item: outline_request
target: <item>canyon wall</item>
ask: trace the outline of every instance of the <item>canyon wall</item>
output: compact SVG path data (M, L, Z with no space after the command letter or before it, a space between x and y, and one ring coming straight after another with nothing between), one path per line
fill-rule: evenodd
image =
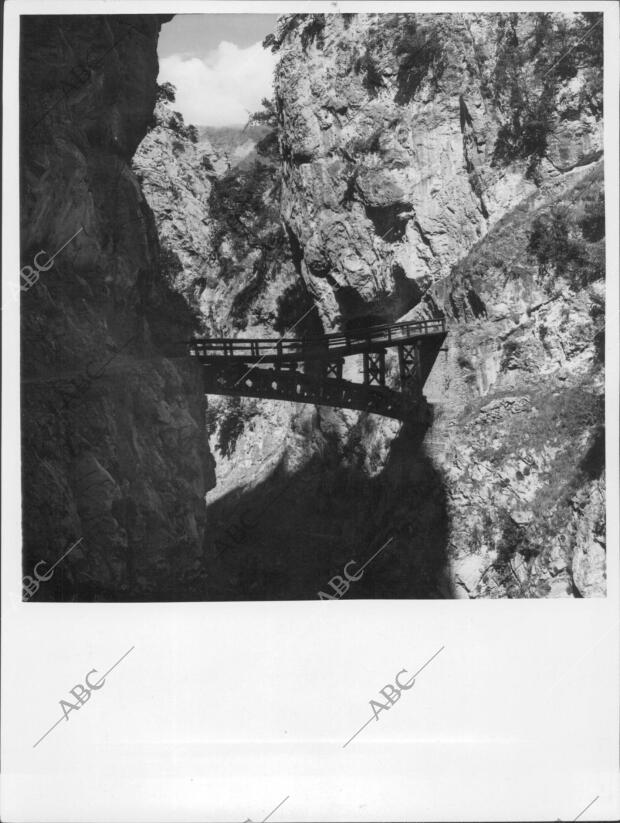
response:
M369 317L395 319L418 302L421 292L443 276L498 220L545 181L596 161L602 154L601 90L590 75L596 68L578 70L557 82L553 64L567 41L554 31L560 25L575 25L568 16L544 14L372 14L336 15L284 15L273 47L280 53L276 82L276 98L280 114L284 188L282 214L303 249L303 271L316 297L324 297L323 314L333 324ZM588 31L589 18L578 31Z
M100 379L87 392L89 414L51 438L54 461L34 445L49 466L30 461L30 472L55 471L58 498L76 499L66 523L77 526L79 489L65 478L77 459L59 458L59 443L79 432L77 458L85 451L107 474L94 546L111 545L100 523L109 522L115 542L103 568L83 569L93 577L121 581L126 568L133 594L155 597L182 585L184 598L229 599L315 599L351 558L361 563L380 550L371 568L346 596L399 598L594 596L605 593L603 375L604 331L604 225L600 43L597 15L285 15L266 44L279 52L272 132L257 155L234 168L174 110L174 95L144 78L149 104L88 110L88 94L74 96L87 109L72 121L63 102L55 140L28 165L30 179L49 191L63 164L48 161L66 148L88 160L69 202L89 202L84 190L106 191L109 164L121 157L123 200L97 203L97 219L86 237L96 237L97 254L118 252L105 271L106 291L82 270L64 297L62 329L82 365L98 341L73 305L95 307L88 319L115 356L105 371L135 365L135 379L124 392ZM199 381L176 344L192 334L253 337L330 330L437 313L447 316L451 333L426 386L435 416L429 431L364 413L274 401L209 397L205 424L216 465L201 440L203 406ZM58 367L51 353L32 348L30 404L36 403L37 380ZM153 422L145 410L155 381L166 402ZM103 101L124 99L138 83L116 87L113 74ZM136 510L152 525L148 552ZM80 264L84 231L69 247ZM137 580L133 544L148 574ZM388 357L389 384L398 386L394 357ZM96 158L105 185L87 176ZM359 381L358 363L348 362L346 377ZM25 298L48 299L38 283ZM199 491L208 491L206 529ZM149 462L135 442L147 438ZM141 396L143 417L131 410ZM147 34L152 19L140 18ZM54 221L67 209L55 206Z
M446 555L445 571L456 596L585 596L605 594L603 383L604 323L604 219L602 157L602 19L596 15L526 14L409 15L400 14L286 15L265 43L280 54L275 84L283 168L282 214L300 261L300 272L316 300L326 330L445 312L451 331L426 388L436 417L422 447L412 446L410 461L424 454L431 487L438 483L447 530L429 538ZM373 499L371 506L397 527L399 506L412 521L402 553L415 554L429 537L427 524L416 522L420 483L401 476L389 500ZM394 447L389 423L372 421L364 449L378 448L386 469Z
M46 270L22 283L21 307L22 445L22 511L25 575L42 559L50 566L81 538L37 595L38 599L95 600L188 598L199 585L205 526L205 493L216 481L204 429L205 407L200 374L188 361L183 344L198 326L184 296L174 291L159 245L154 218L129 163L151 120L156 96L158 32L167 16L86 16L22 17L20 89L21 101L21 265L45 264Z
M278 401L208 396L207 427L216 461L216 486L207 494L208 514L203 595L208 599L313 599L353 556L361 562L388 539L397 559L378 557L374 576L356 584L355 597L451 597L450 581L444 573L446 560L442 547L448 527L440 478L419 447L419 432L413 427L356 412ZM207 334L252 337L322 333L323 326L304 283L294 240L280 214L281 162L269 133L254 159L230 170L213 155L207 142L194 142L193 130L181 123L172 98L157 103L155 117L132 162L157 223L173 287L183 294ZM424 533L411 553L411 536L420 525ZM409 504L401 499L400 488L409 484ZM350 364L351 378L359 380L356 364Z
M304 287L292 261L289 244L279 211L279 164L271 146L231 168L228 158L214 149L204 134L197 142L193 127L182 124L182 116L175 112L174 90L161 87L153 120L131 163L156 220L164 258L173 288L183 296L197 320L201 333L210 336L242 336L269 337L282 332L308 308ZM265 480L281 458L293 418L301 407L264 400L242 400L221 396L208 397L207 427L217 462L217 483L209 495L210 503L248 484L250 478ZM209 546L217 539L217 521L226 529L228 517L214 518L213 528L209 528ZM318 319L307 316L301 327L319 331Z

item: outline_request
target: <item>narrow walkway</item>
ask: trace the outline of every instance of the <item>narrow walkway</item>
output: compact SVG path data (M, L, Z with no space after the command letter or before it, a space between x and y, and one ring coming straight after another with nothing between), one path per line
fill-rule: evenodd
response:
M199 359L204 368L205 393L210 394L269 398L360 410L400 419L407 419L426 424L429 418L429 411L422 390L447 333L444 317L434 319L371 327L344 333L335 333L312 338L217 338L192 340L189 344L190 355ZM388 348L398 348L401 391L387 387L385 355ZM344 358L359 355L363 357L363 383L343 380Z

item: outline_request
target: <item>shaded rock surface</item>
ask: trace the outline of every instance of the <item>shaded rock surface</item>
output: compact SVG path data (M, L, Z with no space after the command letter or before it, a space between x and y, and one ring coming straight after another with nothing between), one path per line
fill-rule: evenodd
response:
M145 133L155 105L158 31L165 16L87 16L23 17L21 38L22 196L21 248L23 265L29 265L41 249L51 256L65 245L46 272L21 295L24 573L29 574L37 561L45 560L50 567L80 536L83 541L55 570L53 579L40 588L39 599L156 599L182 597L193 584L193 568L202 558L205 521L204 493L215 481L204 425L205 404L199 372L170 343L190 336L196 324L185 299L173 289L160 256L156 225L129 162Z

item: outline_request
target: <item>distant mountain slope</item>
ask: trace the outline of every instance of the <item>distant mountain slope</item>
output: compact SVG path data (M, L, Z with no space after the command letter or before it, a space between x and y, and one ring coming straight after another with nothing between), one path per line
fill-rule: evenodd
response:
M208 141L219 154L227 158L231 167L239 166L246 167L257 159L256 144L266 135L269 130L265 125L240 125L239 126L219 127L203 126L198 128L199 142Z

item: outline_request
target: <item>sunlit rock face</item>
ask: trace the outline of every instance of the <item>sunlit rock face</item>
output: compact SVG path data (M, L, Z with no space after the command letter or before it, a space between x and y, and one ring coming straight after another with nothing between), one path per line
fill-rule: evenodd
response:
M21 297L22 325L23 520L25 573L40 559L52 565L77 539L81 540L36 595L43 599L152 599L183 597L193 590L203 551L205 520L204 493L215 481L204 425L205 404L200 376L173 345L189 337L196 324L184 298L172 291L162 263L155 222L129 162L144 136L155 106L158 32L165 17L151 16L22 17L21 48L22 221L21 240L23 264L29 264L40 249L52 255L70 240L48 271Z
M303 250L303 269L313 292L324 299L321 310L331 326L357 317L397 318L418 301L421 292L450 269L516 203L536 191L528 155L504 163L496 162L503 146L497 136L506 122L507 92L526 93L542 50L528 62L533 40L562 15L544 21L537 15L472 14L464 15L333 14L324 15L288 15L280 22L280 58L276 79L276 95L281 114L284 169L283 216ZM599 158L602 150L601 114L584 103L585 71L560 85L545 153L537 173L543 180Z
M215 150L204 133L197 141L191 124L183 124L173 100L159 99L151 125L132 160L132 166L142 186L146 200L153 211L170 282L190 306L202 334L213 336L275 337L306 311L303 286L293 263L285 229L281 221L276 195L279 183L279 169L273 158L257 154L232 167L225 155ZM208 400L207 426L217 461L217 484L207 497L210 504L242 486L265 479L282 457L291 422L302 407L265 400L236 401L231 398L211 396ZM317 317L305 317L301 328L322 331ZM293 298L290 317L281 311L282 299L290 303Z
M425 390L435 409L435 422L425 438L425 450L439 476L447 533L436 532L435 548L446 555L446 574L455 596L599 596L605 593L603 399L604 241L602 151L601 23L596 15L472 14L468 15L336 14L284 16L272 41L280 56L276 77L283 173L282 213L295 246L301 269L327 329L432 314L439 308L448 316L451 331ZM392 436L381 420L368 444L379 441L388 466ZM413 502L410 477L393 494ZM572 66L563 55L578 39L581 52ZM407 545L412 554L422 536L419 524ZM384 512L397 511L397 500L389 499ZM553 249L545 242L551 235L560 238Z
M149 129L132 159L132 167L155 218L166 269L176 291L180 292L194 309L198 319L202 320L209 306L201 306L201 300L217 282L215 222L210 213L210 201L214 181L228 170L228 165L205 139L197 144L197 132L183 123L182 115L174 110L174 101L158 99Z

